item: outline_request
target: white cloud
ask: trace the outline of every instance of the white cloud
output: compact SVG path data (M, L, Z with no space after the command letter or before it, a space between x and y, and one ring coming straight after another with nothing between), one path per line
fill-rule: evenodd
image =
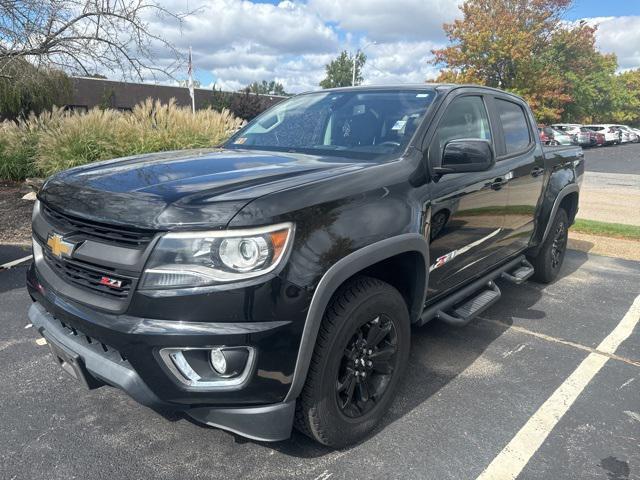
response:
M216 79L216 83L224 89L238 89L254 81L275 79L282 82L289 91L297 92L314 88L322 76L324 63L337 54L341 47L337 32L306 5L283 1L276 5L240 0L199 0L189 6L195 13L186 17L182 25L167 22L160 19L152 19L153 29L162 32L163 36L180 50L186 52L190 45L193 49L194 65L197 71L208 70ZM177 0L164 0L161 5L173 11L185 8L184 2Z
M616 54L618 58L619 69L623 69L636 68L640 67L640 16L623 16L619 17L599 17L584 19L591 25L597 25L598 29L596 33L597 46L603 52Z
M180 30L175 24L172 29L163 24L162 35L177 45L191 45L195 48L213 51L241 43L251 43L257 49L265 53L293 54L313 52L322 52L335 49L338 43L337 34L316 15L312 13L303 5L297 5L285 0L277 5L257 3L245 0L201 0L189 7L196 13L186 17Z
M342 50L353 50L375 40L377 44L366 47L367 61L364 72L365 84L419 83L438 74L437 69L429 63L431 49L440 47L446 42L441 25L461 16L457 5L463 0L310 0L303 2L282 1L276 5L245 0L189 0L191 9L197 12L186 18L181 28L174 22L152 18L152 30L160 33L184 52L192 45L196 72L210 71L219 87L235 91L254 81L275 80L283 83L287 91L295 93L316 89L325 72L324 66ZM597 35L598 47L603 51L617 53L621 69L640 66L640 16L591 18L585 19L591 24L600 24ZM185 10L185 0L162 0L162 5L173 11ZM160 55L159 63L169 62Z
M366 84L416 83L423 83L426 79L436 77L438 70L428 62L432 57L431 50L441 45L429 41L415 42L400 41L380 44L370 47L371 55L364 67L363 74Z
M315 10L325 19L335 22L344 30L366 32L368 36L378 41L385 40L397 41L402 40L424 40L441 41L444 37L442 23L449 22L461 15L458 6L462 0L346 0L310 0L309 7Z

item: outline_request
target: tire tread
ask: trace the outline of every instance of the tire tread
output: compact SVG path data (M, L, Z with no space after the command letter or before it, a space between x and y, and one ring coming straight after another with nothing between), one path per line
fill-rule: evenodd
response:
M359 297L374 289L393 287L375 278L363 276L358 276L341 288L330 302L326 310L317 336L316 343L310 364L305 385L301 394L297 401L294 424L299 431L325 445L332 445L332 441L323 427L314 400L314 393L317 389L321 380L321 362L324 356L328 351L331 339L342 320L347 315L347 311L352 302L357 301Z

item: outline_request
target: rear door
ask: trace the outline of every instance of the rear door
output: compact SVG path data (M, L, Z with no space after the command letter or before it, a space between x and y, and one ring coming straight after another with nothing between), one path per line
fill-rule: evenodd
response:
M508 255L514 254L528 246L535 224L537 206L542 193L544 178L544 157L540 143L535 141L533 119L522 102L512 97L494 97L493 104L497 121L496 142L498 154L497 163L507 170L509 179L506 185L507 199L503 225L504 235L499 243Z
M494 168L481 172L453 174L445 175L430 184L430 241L431 271L429 279L429 295L430 299L484 271L489 266L499 260L500 253L496 247L503 234L504 212L507 202L506 184L508 171L497 163ZM432 166L439 166L445 145L453 139L484 139L494 142L494 125L490 118L485 94L461 94L451 99L434 123L436 127L428 141L428 159Z

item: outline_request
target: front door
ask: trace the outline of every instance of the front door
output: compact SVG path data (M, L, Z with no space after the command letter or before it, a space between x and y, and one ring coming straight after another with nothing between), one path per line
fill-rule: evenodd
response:
M507 185L510 178L508 166L498 163L488 171L444 175L436 182L431 182L430 229L430 253L431 261L428 298L432 298L482 272L493 263L497 262L501 253L496 243L503 239L504 210L507 205ZM439 121L428 148L428 157L432 165L439 165L444 147L449 141L456 139L477 139L494 140L493 127L490 122L484 97L480 95L463 95L455 98L449 103Z

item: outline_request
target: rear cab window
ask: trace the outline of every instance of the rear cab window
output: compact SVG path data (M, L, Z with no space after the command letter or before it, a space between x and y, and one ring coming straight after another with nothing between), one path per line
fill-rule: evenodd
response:
M516 103L498 98L496 98L495 103L498 116L502 126L506 150L506 155L512 155L527 150L532 141L529 126L524 109Z

